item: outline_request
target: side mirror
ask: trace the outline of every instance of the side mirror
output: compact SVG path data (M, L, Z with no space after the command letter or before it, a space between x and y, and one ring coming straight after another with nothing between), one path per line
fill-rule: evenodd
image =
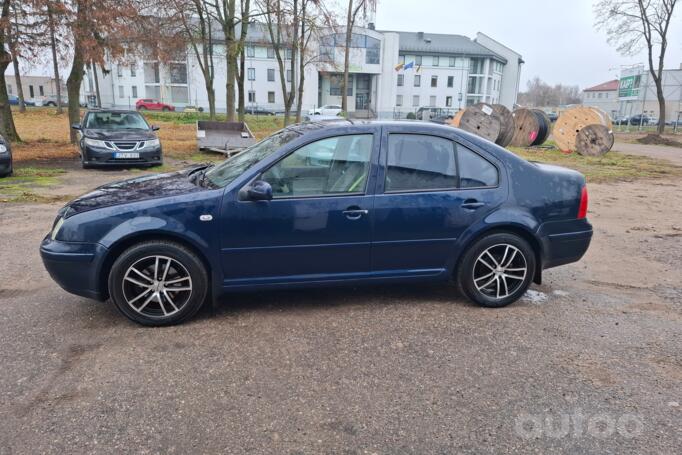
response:
M78 131L82 130L82 128L81 124L73 124L72 123L71 128L75 130L80 130Z
M157 131L161 128L160 127L156 125L152 125L151 128L152 131Z
M243 188L240 192L239 196L240 200L261 201L267 201L273 199L273 194L271 185L267 182L262 180L256 180L247 187Z

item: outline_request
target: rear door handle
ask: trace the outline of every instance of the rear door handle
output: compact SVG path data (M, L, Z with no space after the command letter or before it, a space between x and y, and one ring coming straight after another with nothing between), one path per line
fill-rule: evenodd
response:
M346 217L347 218L351 220L355 220L359 219L364 215L368 215L369 211L365 209L352 209L350 208L342 212Z
M472 210L474 210L482 207L486 205L484 202L480 202L476 200L467 200L462 203L461 207L465 209Z

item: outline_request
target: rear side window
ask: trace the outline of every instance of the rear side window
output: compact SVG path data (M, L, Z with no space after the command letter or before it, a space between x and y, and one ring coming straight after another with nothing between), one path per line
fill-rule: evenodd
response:
M467 188L493 187L498 185L499 178L497 168L492 164L474 152L459 144L457 145L460 182L460 188Z
M454 142L438 137L414 134L390 134L388 144L388 158L385 191L413 191L443 189L453 189L457 187L457 180Z

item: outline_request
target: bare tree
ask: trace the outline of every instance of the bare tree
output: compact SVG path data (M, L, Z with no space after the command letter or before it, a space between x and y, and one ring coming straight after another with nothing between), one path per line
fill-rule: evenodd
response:
M11 10L11 0L2 0L0 7L0 131L7 140L12 141L20 141L14 122L8 96L5 75L6 70L12 60L12 54L8 52L9 36L11 36L10 26L11 22L10 18Z
M559 84L551 86L543 81L538 77L528 80L526 92L519 93L519 104L531 107L553 107L571 104L577 104L581 102L580 94L580 90L578 86L570 86Z
M366 18L367 11L376 7L376 0L348 0L348 7L346 19L346 28L343 76L341 87L342 93L342 111L347 113L347 89L349 76L350 56L350 52L352 41L352 31L355 26L358 15L361 11Z
M675 10L677 0L600 0L595 6L595 11L597 18L596 27L606 30L609 43L617 46L618 51L625 55L632 55L638 53L643 48L647 50L649 71L655 84L657 97L659 105L659 117L658 134L663 134L665 126L666 111L662 77L663 78L664 61L668 44L668 33Z

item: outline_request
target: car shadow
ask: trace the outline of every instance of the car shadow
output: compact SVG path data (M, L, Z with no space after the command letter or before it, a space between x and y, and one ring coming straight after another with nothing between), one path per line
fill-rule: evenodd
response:
M469 307L476 306L460 294L454 284L419 284L348 286L287 290L230 293L220 297L215 305L208 304L203 307L200 313L195 319L199 319L226 316L236 316L249 313L280 311L316 311L354 305L393 306L448 303L447 304Z

